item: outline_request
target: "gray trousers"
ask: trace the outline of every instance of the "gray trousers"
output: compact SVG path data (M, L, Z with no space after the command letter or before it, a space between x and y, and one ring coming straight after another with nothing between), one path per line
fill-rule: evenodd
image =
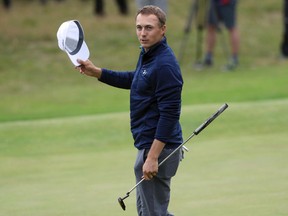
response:
M166 14L167 12L167 8L168 10L167 3L168 0L136 0L137 8L141 8L145 6L146 5L153 5L157 6L162 9Z
M170 186L171 178L175 175L180 161L182 157L181 149L180 151L175 152L172 156L159 167L158 174L151 180L146 180L141 183L136 189L136 193L137 205L138 216L174 216L168 212L168 207L170 199ZM141 180L143 175L142 168L147 156L149 150L139 150L134 167L134 170L136 178L136 182L139 182ZM161 153L159 158L159 162L160 162L175 149L164 149Z

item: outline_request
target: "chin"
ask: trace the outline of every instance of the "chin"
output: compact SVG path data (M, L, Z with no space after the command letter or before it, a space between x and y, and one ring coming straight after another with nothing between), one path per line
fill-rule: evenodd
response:
M141 45L146 48L152 47L151 46L151 44L145 43Z

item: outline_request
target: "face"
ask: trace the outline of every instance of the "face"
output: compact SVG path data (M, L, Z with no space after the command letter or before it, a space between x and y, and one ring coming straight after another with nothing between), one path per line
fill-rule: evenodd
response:
M139 14L136 18L136 31L138 39L141 45L144 49L146 51L148 51L150 47L159 42L163 37L165 33L166 27L165 25L161 27L160 26L158 18L153 14L149 15L145 15Z

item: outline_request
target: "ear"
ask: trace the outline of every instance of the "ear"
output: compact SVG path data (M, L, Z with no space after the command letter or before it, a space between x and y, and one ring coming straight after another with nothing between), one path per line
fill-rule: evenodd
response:
M164 25L161 27L162 35L164 36L166 32L166 25Z

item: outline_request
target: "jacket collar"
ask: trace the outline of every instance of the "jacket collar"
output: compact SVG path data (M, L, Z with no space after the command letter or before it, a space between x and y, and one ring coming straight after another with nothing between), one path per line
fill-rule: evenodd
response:
M160 40L160 41L155 44L146 52L145 52L144 48L140 46L141 50L141 53L146 56L150 56L154 54L155 54L155 52L159 49L157 48L165 47L167 44L167 40L165 36Z

